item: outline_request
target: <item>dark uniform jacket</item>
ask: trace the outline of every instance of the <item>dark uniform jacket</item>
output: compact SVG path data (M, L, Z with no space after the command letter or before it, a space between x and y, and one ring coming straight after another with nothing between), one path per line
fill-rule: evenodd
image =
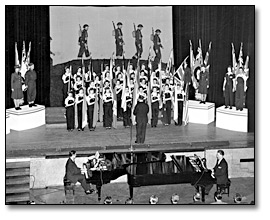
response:
M119 44L123 44L123 34L121 29L119 28L118 27L115 31L115 35L116 43Z
M160 49L161 45L161 41L160 37L156 34L154 36L154 41L153 39L154 45L154 50Z
M138 44L142 44L142 36L143 38L141 31L142 30L137 29L135 35L135 42Z
M35 87L36 85L36 83L37 75L35 70L28 70L25 75L25 85L30 86L31 86Z
M87 44L87 40L88 36L87 30L83 29L80 40L81 45L82 44Z
M76 183L81 176L82 175L81 172L80 168L78 168L76 164L70 159L72 158L69 158L66 164L66 178L72 182L72 183Z
M148 121L148 117L147 115L149 111L149 107L146 103L142 102L138 102L137 105L136 105L133 113L136 117L136 123L147 123Z
M217 180L217 184L226 184L228 181L228 165L225 159L223 158L219 164L218 165L218 160L214 168L214 174Z

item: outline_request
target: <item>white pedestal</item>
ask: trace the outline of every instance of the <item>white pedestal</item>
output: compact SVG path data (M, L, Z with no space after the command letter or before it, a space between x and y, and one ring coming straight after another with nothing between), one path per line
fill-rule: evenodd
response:
M234 107L231 109L227 108L226 110L225 107L226 106L222 106L216 109L216 127L234 131L247 132L248 126L248 112L246 108L243 109L243 111L236 111L236 108Z
M188 111L189 115L189 122L191 123L208 124L214 121L215 113L215 104L213 103L207 102L204 104L200 104L199 101L196 101L190 100L189 103Z
M35 128L41 126L45 124L45 106L39 105L30 108L28 105L24 105L26 106L21 106L22 110L15 110L15 108L7 109L6 111L9 115L9 121L7 119L7 123L9 122L9 128L13 130L20 131Z
M6 114L6 134L9 134L10 132L10 116L7 112Z

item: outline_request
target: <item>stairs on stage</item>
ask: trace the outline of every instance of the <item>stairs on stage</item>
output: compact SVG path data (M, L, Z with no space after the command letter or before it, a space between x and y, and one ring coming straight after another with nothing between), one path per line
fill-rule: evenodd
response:
M6 161L6 204L28 204L30 200L30 160L26 161L20 161L10 162Z

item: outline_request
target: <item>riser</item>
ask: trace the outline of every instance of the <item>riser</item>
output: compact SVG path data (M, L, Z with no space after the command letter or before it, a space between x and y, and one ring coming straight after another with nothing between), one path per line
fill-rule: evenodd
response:
M23 168L30 168L30 162L8 162L10 163L6 163L6 169L10 169Z
M15 169L16 170L10 169L12 170L7 169L6 172L6 178L10 177L19 176L29 176L30 174L30 168L25 168L23 169L19 169L21 170Z
M18 185L30 183L30 179L29 176L24 176L26 177L18 177L6 179L6 186L11 185Z
M21 202L28 202L30 199L30 193L28 192L24 193L18 194L9 195L6 195L6 203Z
M6 186L6 194L14 194L21 193L25 193L29 192L30 188L28 182L27 184L21 185L12 185Z

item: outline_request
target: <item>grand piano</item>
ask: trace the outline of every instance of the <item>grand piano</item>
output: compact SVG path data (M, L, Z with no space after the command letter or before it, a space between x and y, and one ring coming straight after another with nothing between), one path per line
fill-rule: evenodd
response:
M148 152L146 153L139 153L133 154L133 160L126 169L127 173L129 187L130 193L130 197L133 198L133 188L136 187L156 185L181 184L190 184L195 187L198 192L201 188L202 199L203 203L205 200L205 189L207 188L211 189L212 185L216 183L216 179L211 176L211 172L206 167L206 159L201 160L198 156L187 157L183 155L179 156L170 156L166 158L166 154L159 152Z

